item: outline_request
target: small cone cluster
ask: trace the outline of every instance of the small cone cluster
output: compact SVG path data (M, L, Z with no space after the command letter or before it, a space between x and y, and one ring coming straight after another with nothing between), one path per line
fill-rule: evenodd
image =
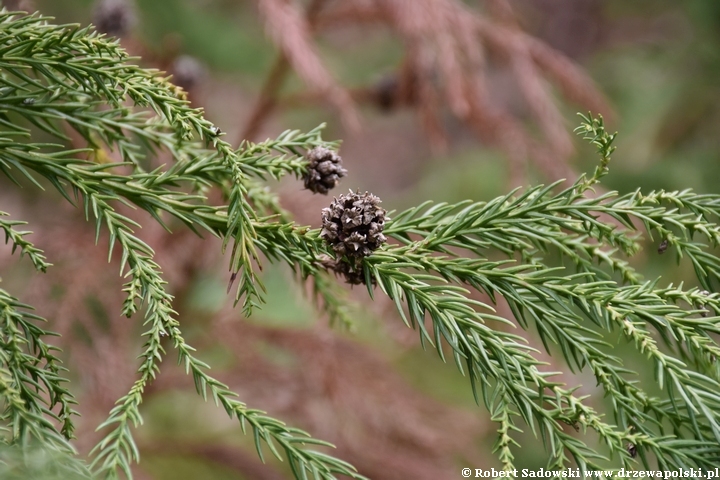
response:
M136 20L134 11L131 5L125 0L100 0L96 5L93 14L93 23L99 32L114 36L121 37L127 35L134 26Z
M320 235L334 250L337 260L333 269L337 273L342 274L348 283L355 284L365 283L360 260L369 255L388 240L382 232L386 221L386 211L379 206L381 200L376 196L367 192L360 194L351 191L347 194L342 194L335 198L329 207L322 210L322 229Z
M309 161L307 171L303 178L305 187L315 193L327 194L329 190L336 186L341 178L347 175L347 170L342 167L342 159L336 152L324 147L319 146L314 148L307 153L307 157Z
M335 198L331 205L322 211L322 226L321 237L327 241L338 255L358 258L370 255L376 249L386 242L386 238L382 233L384 228L386 211L379 207L380 199L376 196L367 192L361 194L352 192L348 194L342 194Z

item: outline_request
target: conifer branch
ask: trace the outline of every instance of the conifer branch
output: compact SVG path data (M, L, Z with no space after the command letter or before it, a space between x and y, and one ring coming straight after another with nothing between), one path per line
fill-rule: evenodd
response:
M12 253L19 249L21 256L27 255L30 260L38 271L45 272L51 264L46 261L47 260L42 251L33 244L24 238L24 237L33 232L25 231L17 231L14 227L27 224L27 222L12 220L6 220L2 218L8 216L7 213L0 211L0 228L5 234L5 243L11 242L12 246Z
M14 98L4 114L18 114L60 140L67 140L59 125L66 121L88 141L88 149L67 150L63 146L12 142L9 137L0 150L0 169L13 179L16 172L43 188L32 172L42 175L72 203L81 198L87 216L95 217L97 237L104 226L110 234L110 256L116 244L122 250L121 273L129 276L123 313L131 317L143 303L145 307L146 340L138 378L128 394L121 398L102 427L113 427L95 449L94 467L108 478L117 478L119 469L130 479L130 463L140 458L130 429L142 422L139 409L144 389L155 377L165 352L159 339L169 335L181 361L193 375L199 393L205 398L208 390L230 415L251 426L260 456L262 440L278 458L282 450L298 478L332 479L336 473L362 479L349 464L303 447L310 444L326 444L242 404L222 383L205 373L206 365L191 354L193 350L183 339L158 265L153 260L153 250L131 231L138 224L113 210L111 201L142 208L164 225L161 213L171 214L193 229L201 227L223 238L226 246L232 238L231 271L240 272L237 300L244 296L246 314L259 297L253 263L259 261L255 250L254 225L258 222L247 201L247 173L265 172L279 178L285 160L267 156L270 149L299 158L289 171L300 173L303 142L321 142L318 130L304 136L289 131L279 141L247 146L236 151L219 139L219 131L186 103L181 92L151 71L125 65L126 55L116 44L78 27L53 27L37 16L19 18L4 14L0 16L3 28L0 45L4 45L2 63L7 94L23 92L25 98ZM124 138L127 131L154 149L167 149L177 161L171 168L145 172L140 167L142 156ZM186 183L193 191L204 185L220 184L228 195L228 205L214 208L204 205L205 197L168 189ZM99 142L118 151L124 163L106 163L98 156ZM6 136L31 137L31 131L17 126L5 115ZM122 106L127 97L138 107L151 107L157 117ZM6 234L23 247L21 236L4 222ZM132 175L112 173L115 166L132 165ZM194 133L210 142L206 148L192 141ZM87 152L95 162L77 158ZM111 110L98 110L102 103L110 103ZM36 87L30 94L28 86Z
M72 407L76 402L66 387L65 369L55 354L57 348L47 344L43 338L54 334L41 328L36 324L45 320L29 312L30 307L22 303L0 288L0 402L3 408L0 418L0 425L5 436L2 440L5 444L37 442L73 455L74 450L67 441L73 437L74 425L71 417L77 414Z
M120 274L127 277L122 313L131 318L143 310L145 334L137 380L101 426L106 434L94 451L93 468L108 478L131 477L131 465L140 458L132 430L141 423L142 394L159 372L166 336L203 399L210 398L252 433L258 453L286 459L297 479L363 478L347 463L305 447L327 444L243 404L227 386L207 373L208 367L186 342L153 249L133 232L140 224L116 210L119 204L142 210L168 229L176 223L219 237L230 250L230 277L238 281L235 299L247 316L263 300L259 272L264 261L288 264L302 280L310 279L315 298L335 323L351 324L346 300L330 271L367 286L369 295L387 294L408 327L418 330L421 345L434 347L443 361L450 355L498 426L497 453L505 470L514 468L515 433L527 429L544 440L549 467L564 468L573 462L584 470L609 466L677 468L714 467L720 457L720 374L717 369L720 299L714 291L720 279L720 259L708 250L720 243L720 195L699 195L690 191L586 195L607 173L615 135L607 134L602 119L586 115L577 131L596 147L601 158L595 173L558 192L559 183L515 191L491 201L423 205L394 214L388 222L376 196L352 194L323 213L323 231L296 225L262 181L289 175L304 179L311 168L307 153L316 148L337 149L337 143L323 141L320 127L307 133L288 131L273 140L230 147L219 130L188 104L183 93L156 72L129 65L124 51L114 42L78 26L51 26L41 17L0 14L0 170L16 183L29 182L42 189L48 182L73 204L82 204L87 219L95 222L96 242L103 230L109 234L109 255L120 250ZM4 406L0 422L11 444L30 437L71 454L73 400L63 385L64 372L36 321L18 301L0 289L0 398ZM660 286L658 280L645 281L628 261L647 241L659 238L658 254L672 248L678 260L689 258L700 287ZM517 327L535 330L548 354L561 356L571 372L591 372L613 409L613 424L573 385L564 385L523 337L506 330ZM655 372L654 384L637 378L636 370L624 366L606 339L615 332L645 357ZM48 265L42 253L15 228L21 223L0 218L5 237L43 272ZM145 153L169 152L174 163L150 169ZM87 144L69 148L66 128L74 129ZM216 187L224 196L221 205L211 205L205 193ZM586 436L589 432L607 446L609 455L598 453ZM499 316L492 305L504 299L514 318ZM55 138L61 145L35 142L38 129ZM479 302L473 290L490 299Z

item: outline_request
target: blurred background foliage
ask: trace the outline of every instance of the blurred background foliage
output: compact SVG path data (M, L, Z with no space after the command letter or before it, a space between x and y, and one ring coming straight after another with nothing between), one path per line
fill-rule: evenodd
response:
M459 478L460 467L498 467L498 462L491 453L495 432L485 412L475 406L465 378L419 347L414 332L406 330L388 302L357 302L353 333L330 327L287 270L271 266L264 274L268 303L247 320L231 307L225 294L227 278L217 245L181 231L172 237L153 227L144 232L166 271L187 337L205 348L203 359L246 401L338 445L337 455L378 480ZM492 14L492 4L510 8L518 27L578 63L606 98L610 128L620 132L605 190L686 189L717 193L720 164L720 4L712 0L685 2L666 0L512 0L506 3L466 0L464 5L500 24L508 18ZM350 173L340 187L372 191L383 199L385 209L400 209L431 199L439 201L486 200L507 192L512 186L545 183L558 178L531 163L518 175L501 144L483 138L441 103L442 141L433 141L413 108L388 108L381 102L360 102L360 129L352 128L337 109L327 107L322 98L305 95L305 83L290 73L280 92L279 106L256 127L253 140L271 137L288 128L307 130L327 121L325 139L343 139L342 155ZM103 248L93 249L92 226L83 222L81 213L65 207L66 217L46 213L51 194L37 200L29 191L18 192L3 179L0 185L2 208L21 218L33 219L34 239L56 266L44 279L36 279L3 249L0 254L3 282L52 320L64 322L64 348L81 404L81 452L95 443L91 432L131 382L139 328L119 318L116 269L106 267ZM278 53L254 2L238 0L135 0L134 25L122 42L145 65L171 72L233 144L239 145ZM251 442L223 413L202 402L177 367L164 365L164 374L151 388L144 406L146 425L137 433L143 459L137 470L138 479L289 479L288 469L274 461L264 467L255 456ZM334 78L362 99L363 87L377 93L403 61L407 45L391 27L362 27L349 22L316 37L319 56ZM487 96L503 104L532 136L541 128L501 67L490 70ZM298 222L317 226L328 197L312 196L291 179L276 186ZM32 6L61 23L90 23L98 4L90 0L35 0ZM677 265L671 255L656 257L651 247L649 255L632 260L650 278L662 275L665 281L694 283L689 265ZM546 85L569 133L577 122L576 112L585 106L563 101L556 87ZM529 435L516 462L519 468L540 468L545 458ZM596 159L586 146L577 145L579 152L567 155L571 172L593 171ZM583 385L583 394L596 394L593 377L581 376L566 381ZM96 261L99 268L86 278L78 276L78 265ZM96 356L98 352L117 351L116 356Z

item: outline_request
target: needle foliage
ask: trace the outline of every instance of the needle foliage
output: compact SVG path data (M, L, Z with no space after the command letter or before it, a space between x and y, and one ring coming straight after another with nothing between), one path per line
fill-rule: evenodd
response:
M664 191L596 194L593 189L607 172L615 136L606 132L601 118L585 116L577 132L595 146L601 161L594 173L563 189L560 183L515 191L488 202L428 203L400 212L392 212L384 230L389 242L360 261L369 296L388 295L408 327L418 331L420 342L463 371L476 398L498 425L495 450L505 469L513 470L519 431L529 431L544 441L548 467L621 468L625 469L716 467L720 461L720 388L718 330L720 260L711 250L720 243L720 196ZM335 322L350 322L343 291L326 267L333 252L315 229L295 225L263 182L289 175L302 178L309 166L305 154L317 146L337 150L337 143L322 140L320 128L307 133L290 131L260 144L245 142L236 148L224 141L220 131L185 100L184 93L156 71L136 67L116 42L76 25L55 26L39 15L0 14L0 171L15 183L56 188L67 200L82 209L98 235L109 234L109 256L120 256L120 275L126 279L122 314L144 324L143 349L135 383L99 427L103 435L87 463L74 460L67 465L80 477L111 478L132 477L131 466L140 456L132 435L141 422L143 391L157 377L168 344L195 383L198 394L220 406L254 438L258 454L284 458L298 479L364 478L351 465L315 449L328 444L244 404L229 388L208 373L208 366L187 342L152 248L135 234L140 225L118 211L120 204L145 211L164 226L178 220L191 229L220 237L228 251L236 298L246 316L263 304L263 289L257 266L265 262L284 263L313 284L319 303ZM0 424L3 442L20 447L38 443L54 454L73 456L74 401L52 337L52 317L46 323L10 293L0 289ZM695 288L646 280L627 261L647 244L646 238L693 265L698 280ZM597 380L598 392L612 403L612 416L597 411L597 400L564 383L523 336L512 332L518 327L528 331L569 371L590 373ZM0 212L0 226L8 242L41 273L51 266L17 221ZM639 352L654 371L654 382L644 380L615 354L610 340L619 337ZM172 163L150 169L148 159L160 153L172 157ZM499 316L493 304L507 302L513 317ZM71 148L71 129L84 140L86 148ZM224 201L213 203L207 193L219 190ZM111 150L121 161L106 159Z

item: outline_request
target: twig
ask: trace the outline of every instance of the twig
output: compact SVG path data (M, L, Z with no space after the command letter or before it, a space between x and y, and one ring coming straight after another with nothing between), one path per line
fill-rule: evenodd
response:
M264 123L277 106L277 96L283 85L288 74L291 70L291 65L285 52L280 50L267 77L254 108L251 113L249 119L243 127L240 134L240 141L245 140L253 141L257 140L257 136ZM321 10L325 0L312 0L306 11L306 17L311 30L314 28L317 17Z

